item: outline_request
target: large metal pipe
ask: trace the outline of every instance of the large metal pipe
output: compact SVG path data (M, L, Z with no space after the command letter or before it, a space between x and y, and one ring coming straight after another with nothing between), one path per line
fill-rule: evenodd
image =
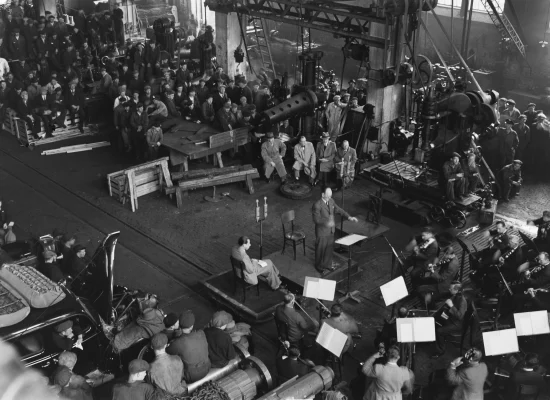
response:
M301 114L306 114L313 113L318 101L316 94L310 90L294 95L283 102L261 113L262 123L265 127L270 127L277 123Z
M332 382L334 377L334 373L331 368L322 366L315 366L310 373L298 379L287 381L287 382L261 397L257 400L280 400L293 398L298 399L311 398L316 394L324 390L328 390L332 386Z
M217 381L226 376L239 369L242 362L250 356L249 352L242 345L238 343L234 343L235 350L239 356L232 360L223 368L212 368L205 377L195 382L188 384L188 394L192 394L198 387L205 383L209 381Z
M250 356L243 362L242 369L237 370L217 381L217 385L226 393L231 400L253 400L259 392L265 392L269 390L273 387L273 381L268 369L262 361L255 357Z

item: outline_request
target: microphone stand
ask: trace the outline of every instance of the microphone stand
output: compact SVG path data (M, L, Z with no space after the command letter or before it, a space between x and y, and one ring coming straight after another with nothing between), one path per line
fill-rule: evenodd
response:
M340 174L340 179L342 183L341 192L342 210L345 206L344 201L344 193L345 189L344 178L344 174L345 164L343 160L342 159ZM340 236L341 237L345 236L343 229L344 218L343 214L341 217ZM340 246L336 251L336 252L341 253L347 252L346 251L345 247L341 245Z

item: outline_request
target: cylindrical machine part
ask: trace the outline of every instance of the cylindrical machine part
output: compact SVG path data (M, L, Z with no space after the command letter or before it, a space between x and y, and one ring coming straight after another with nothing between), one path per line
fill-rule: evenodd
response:
M263 362L256 357L250 356L245 361L244 369L237 370L217 381L218 386L228 395L231 400L251 400L256 397L259 389L262 389L266 391L271 389L273 384L272 378L267 368Z
M188 384L188 394L192 394L197 388L203 384L208 381L217 381L222 378L230 374L238 369L240 364L251 355L249 353L242 345L238 343L234 343L235 349L238 355L238 357L230 361L225 367L221 368L214 368L209 371L207 375L198 381Z
M309 113L313 112L318 102L316 94L313 91L309 90L293 96L281 103L267 110L262 113L262 124L266 127L270 127L275 124L300 114Z
M334 376L334 372L331 368L322 366L315 366L309 374L305 375L293 382L289 384L286 383L276 388L258 399L259 400L275 400L280 399L280 400L292 398L299 399L309 398L322 391L327 390L331 387Z

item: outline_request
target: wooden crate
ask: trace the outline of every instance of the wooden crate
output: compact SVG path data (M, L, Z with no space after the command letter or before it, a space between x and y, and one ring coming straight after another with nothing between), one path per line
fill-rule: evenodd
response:
M153 192L158 191L163 187L171 188L173 186L168 167L168 156L160 159L138 165L122 171L118 171L107 175L107 179L110 196L115 198L123 204L129 199L133 212L138 208L138 198Z

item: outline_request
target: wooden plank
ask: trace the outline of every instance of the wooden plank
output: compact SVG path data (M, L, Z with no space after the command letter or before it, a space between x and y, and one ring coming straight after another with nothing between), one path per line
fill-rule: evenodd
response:
M119 171L108 174L107 173L107 177L114 176L126 173L133 169L136 173L137 172L141 170L153 167L159 164L163 161L168 161L168 157L164 157L150 162L145 163Z
M252 175L247 175L246 178L246 183L249 193L250 194L254 194L254 188L252 179Z
M137 203L137 199L135 191L134 180L135 172L134 170L130 170L126 175L127 175L128 185L130 193L130 200L132 211L135 212L138 206Z
M238 171L227 174L217 176L201 178L193 180L181 181L177 184L181 187L185 187L192 184L207 184L218 179L229 178L241 176L245 176L249 174L256 175L260 176L256 169L255 171Z
M178 186L176 189L175 187L176 199L177 207L178 209L181 208L183 200L182 197L182 191Z
M249 164L245 164L247 165L226 167L218 169L212 169L212 168L196 170L189 171L175 172L172 173L171 176L173 180L188 179L192 179L201 177L222 175L226 173L239 171L250 170L255 169Z
M136 188L136 198L138 198L157 191L160 189L158 182L151 182L151 183Z
M164 179L167 187L173 187L173 182L172 182L169 170L167 161L163 161L161 164L162 171L164 175Z
M223 168L223 164L221 152L217 152L216 155L216 159L217 157L218 163L220 168Z
M201 188L221 185L231 183L245 181L248 175L236 175L238 176L224 177L220 177L209 180L202 180L198 182L186 182L186 185L179 184L180 189L185 190L189 190ZM255 174L248 174L253 178L259 178L259 174L257 173Z

